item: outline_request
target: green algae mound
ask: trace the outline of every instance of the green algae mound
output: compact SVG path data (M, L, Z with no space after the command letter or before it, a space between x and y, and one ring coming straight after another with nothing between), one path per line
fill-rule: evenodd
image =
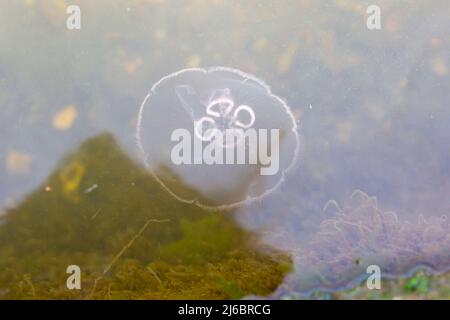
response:
M277 288L291 267L291 261L283 253L258 245L257 235L244 230L234 221L232 212L209 212L195 206L181 203L172 198L145 170L135 163L120 149L112 136L108 134L102 134L84 142L79 149L65 157L54 171L41 186L3 216L0 225L0 299L238 299L250 294L267 295ZM81 270L81 290L69 290L65 284L69 275L65 272L69 265L78 265Z

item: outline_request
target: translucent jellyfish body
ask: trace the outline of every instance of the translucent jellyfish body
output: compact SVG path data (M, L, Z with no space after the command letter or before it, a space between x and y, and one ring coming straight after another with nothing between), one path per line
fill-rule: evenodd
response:
M295 118L284 101L272 93L269 87L260 79L235 69L218 67L209 69L185 69L162 78L153 86L141 105L137 127L137 138L138 144L143 153L147 167L164 188L180 201L195 203L206 208L230 208L265 196L276 189L283 180L285 175L294 164L297 157L299 142Z

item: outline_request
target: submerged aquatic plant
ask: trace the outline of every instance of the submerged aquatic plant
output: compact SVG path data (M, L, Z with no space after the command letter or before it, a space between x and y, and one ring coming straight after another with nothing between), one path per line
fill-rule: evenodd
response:
M335 201L329 201L323 209L332 213L332 217L324 220L320 225L320 229L304 247L295 247L296 240L289 241L295 266L295 271L276 293L282 295L295 292L302 294L308 294L317 290L331 291L351 287L367 277L366 268L371 265L378 265L382 271L382 276L387 277L402 276L419 267L424 267L436 272L442 272L446 271L450 262L450 222L447 216L435 217L426 217L420 214L416 221L402 221L395 212L380 210L376 197L371 197L361 191L357 190L352 195L347 203L342 207Z

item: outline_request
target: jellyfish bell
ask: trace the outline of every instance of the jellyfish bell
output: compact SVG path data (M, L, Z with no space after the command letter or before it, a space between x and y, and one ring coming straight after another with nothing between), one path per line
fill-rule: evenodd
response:
M180 201L193 203L206 208L231 208L266 196L277 188L296 161L299 145L299 140L295 119L290 109L282 99L272 93L269 87L259 79L236 69L218 67L207 69L185 69L164 77L153 86L141 105L137 127L137 143L143 153L146 166L164 188Z

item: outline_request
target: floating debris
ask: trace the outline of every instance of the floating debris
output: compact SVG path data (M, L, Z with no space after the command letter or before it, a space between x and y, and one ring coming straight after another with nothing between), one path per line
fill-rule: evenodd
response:
M84 190L84 193L89 193L93 191L99 187L97 186L99 185L95 184L90 187Z
M67 130L71 128L77 116L77 110L74 105L70 105L66 107L65 107L56 113L53 118L52 123L54 128L62 131Z
M6 166L8 173L12 174L13 175L24 175L29 174L30 170L30 167L32 160L30 155L26 153L14 150L10 150L7 155L6 160Z

